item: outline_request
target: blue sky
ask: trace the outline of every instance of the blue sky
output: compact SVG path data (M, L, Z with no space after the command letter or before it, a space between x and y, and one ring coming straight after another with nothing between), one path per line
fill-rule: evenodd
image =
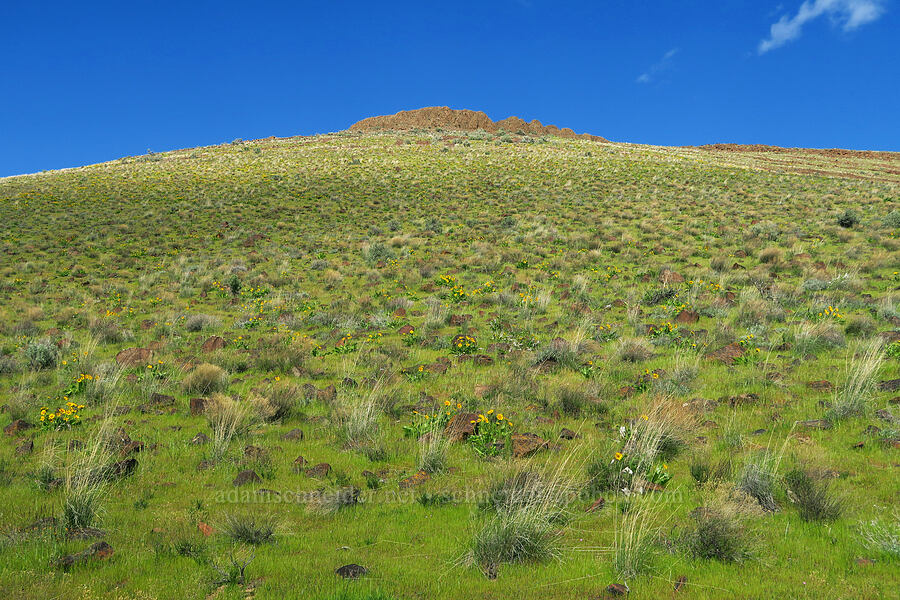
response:
M601 135L615 141L676 145L727 142L900 151L900 0L676 0L636 1L494 0L447 2L205 2L10 2L0 3L0 176L94 163L132 155L246 139L337 131L364 117L432 105L483 110L494 119L514 115Z

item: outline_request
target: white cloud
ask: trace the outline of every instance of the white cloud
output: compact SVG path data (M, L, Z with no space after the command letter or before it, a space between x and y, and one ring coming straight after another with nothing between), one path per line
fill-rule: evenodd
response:
M677 53L679 49L677 48L673 48L664 54L662 58L643 73L636 79L636 83L650 83L657 74L669 67L673 58Z
M805 0L793 17L785 15L775 23L771 25L769 37L759 42L758 53L762 54L779 47L799 37L805 24L810 21L823 16L828 16L831 21L842 28L846 32L854 30L863 25L877 20L884 13L884 0Z

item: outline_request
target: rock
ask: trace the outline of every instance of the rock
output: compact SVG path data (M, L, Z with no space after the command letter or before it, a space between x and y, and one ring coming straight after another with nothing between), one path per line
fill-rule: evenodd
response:
M321 478L326 476L330 473L331 469L330 464L326 463L320 463L305 470L305 474L309 477L317 478Z
M262 478L252 470L245 470L238 473L237 477L233 481L233 486L237 487L253 483L260 483Z
M431 373L438 374L442 374L446 373L449 368L448 364L440 362L436 362L425 366L425 370Z
M478 354L474 356L473 361L475 365L484 366L489 366L494 363L494 359L490 356L482 354Z
M549 447L549 442L532 433L522 433L520 434L512 434L511 438L512 446L512 453L515 458L522 458L530 456L539 450Z
M357 564L347 564L336 569L335 573L339 576L345 579L356 579L369 573L367 568Z
M475 386L473 392L475 396L479 398L483 398L489 394L495 389L494 386L481 384Z
M742 394L723 399L732 407L741 405L752 404L756 403L759 399L758 395L754 393L749 393L745 394Z
M887 391L892 392L900 390L900 379L894 379L892 380L881 381L878 385L878 389L882 391Z
M399 484L400 489L406 489L420 485L430 480L431 478L427 472L421 470L405 478L400 481Z
M462 412L453 416L445 428L445 436L452 442L462 441L466 439L475 432L476 425L473 421L478 420L478 413Z
M17 419L9 424L4 429L4 433L11 436L17 435L22 432L29 429L35 427L30 423L21 419Z
M660 283L667 284L682 283L685 281L683 276L676 272L668 269L664 269L660 274L659 279Z
M744 354L744 350L738 343L732 343L707 354L706 358L710 360L716 360L727 365L733 365L736 358L741 358Z
M698 312L690 310L682 310L676 315L675 320L678 323L694 323L698 322L700 317Z
M335 386L332 384L324 388L317 391L316 396L319 401L326 403L330 403L336 400L337 395L337 391Z
M55 517L44 517L22 528L21 531L26 532L31 532L47 530L57 527L58 521Z
M149 403L153 405L164 405L166 406L175 404L175 398L171 396L154 392L150 397Z
M629 594L629 589L626 584L613 583L607 586L606 590L610 595L615 596L623 596Z
M605 506L605 498L601 497L596 500L584 510L590 513L595 512L601 509Z
M139 441L130 441L123 445L120 450L120 456L127 456L128 454L141 452L144 448L144 443Z
M203 414L206 410L208 402L208 399L204 398L192 398L189 402L191 416L199 416Z
M152 357L152 351L147 348L128 348L119 352L115 358L117 364L124 367L131 367L144 364Z
M811 381L806 383L807 387L813 390L818 391L829 392L833 390L834 388L833 384L829 381L825 380L820 380L816 381Z
M226 347L226 340L220 336L214 335L210 337L202 344L201 349L202 351L207 353L222 349Z
M106 559L113 554L113 549L106 541L100 541L93 544L88 548L76 554L68 555L54 561L54 565L59 568L66 570L77 564L84 563L93 560L102 560Z
M126 477L132 474L136 468L138 463L136 459L132 457L114 463L107 469L108 476L112 478L121 478Z
M900 331L884 331L877 334L884 340L885 345L888 345L898 341L900 341Z
M449 323L450 326L458 326L469 321L473 318L473 315L469 314L460 315L454 314L450 316Z
M32 439L27 439L20 444L16 449L15 453L19 456L29 455L34 449L34 443Z
M68 530L66 533L66 539L72 539L85 540L105 537L106 532L100 529L93 527L84 527Z
M209 525L202 521L199 521L197 526L199 530L204 537L208 537L212 535L215 531L213 527Z
M571 440L575 439L580 436L572 430L566 428L563 428L560 433L560 439Z
M192 438L193 439L189 442L193 445L203 445L209 443L209 438L204 433L200 432Z
M895 419L891 412L887 409L879 409L875 411L875 415L879 418L889 423L893 423Z
M298 428L296 428L282 435L282 440L289 441L296 441L303 440L304 434L302 430Z
M244 459L248 461L254 461L263 460L267 458L270 452L266 449L258 446L253 445L249 445L244 448Z
M410 325L405 325L398 330L398 334L403 335L407 335L413 332L414 328Z
M308 464L305 458L301 454L292 462L292 469L294 473L299 474L303 472L305 466Z

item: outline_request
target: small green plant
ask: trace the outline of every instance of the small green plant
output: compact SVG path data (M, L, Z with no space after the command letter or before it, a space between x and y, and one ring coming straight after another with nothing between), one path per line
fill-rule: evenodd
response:
M224 567L220 567L217 563L212 565L213 569L218 573L219 577L215 584L220 585L244 585L246 582L246 568L255 558L255 550L248 550L246 546L233 546L228 557L228 562Z
M70 401L64 405L52 411L46 407L42 407L39 418L39 422L42 428L47 429L67 429L82 424L81 412L85 407L85 405L77 404Z
M477 344L476 339L468 335L460 334L461 335L454 336L450 344L450 351L454 354L468 354L477 350Z
M498 456L505 448L511 448L510 438L513 425L501 414L492 409L481 415L471 422L477 427L475 433L469 436L468 441L475 453L483 457Z
M242 283L240 279L237 275L232 275L228 281L227 285L229 290L233 296L238 296L240 293L242 287Z
M446 399L443 409L430 412L421 412L416 410L412 411L412 421L408 424L403 426L404 436L417 439L428 433L437 433L442 432L447 424L462 407L461 402L454 403Z
M837 221L838 225L844 228L852 228L860 223L860 219L857 213L851 209L847 209L837 217Z
M900 341L896 341L888 345L885 350L885 355L889 358L900 359Z

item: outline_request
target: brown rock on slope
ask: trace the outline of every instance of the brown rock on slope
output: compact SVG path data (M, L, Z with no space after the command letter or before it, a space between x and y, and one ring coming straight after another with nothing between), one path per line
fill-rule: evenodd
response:
M495 122L490 119L484 112L461 109L452 109L448 107L426 107L419 109L399 112L393 115L376 116L364 119L352 125L349 131L364 131L382 129L399 130L417 128L441 128L451 130L472 131L480 129L493 133L501 129L513 133L520 131L530 135L551 135L569 138L577 138L603 142L609 141L597 135L585 134L577 134L569 128L559 128L553 125L544 126L536 119L529 122L514 116Z

